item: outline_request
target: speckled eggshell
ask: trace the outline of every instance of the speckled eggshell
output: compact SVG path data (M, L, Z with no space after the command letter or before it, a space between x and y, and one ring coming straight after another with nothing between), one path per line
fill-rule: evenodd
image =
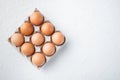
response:
M37 26L42 24L44 20L44 18L42 14L38 11L34 11L30 17L30 19L29 17L30 21L32 24Z
M33 55L31 59L32 63L37 66L39 67L43 66L46 62L46 58L44 54L40 52L38 52L34 54Z
M24 22L20 27L19 29L22 34L27 36L31 35L34 31L34 29L33 25L29 22Z
M30 55L34 54L35 49L33 44L29 42L27 42L23 44L20 49L23 54L27 56L32 56Z
M35 45L39 46L43 44L45 40L44 36L40 33L34 33L31 38L31 42Z
M42 47L42 52L47 56L51 56L55 53L56 49L56 48L54 44L50 42L46 42Z
M53 43L58 46L63 44L65 41L65 37L60 31L56 31L51 37Z
M55 29L52 23L51 23L47 21L48 22L43 23L41 27L40 28L41 31L44 35L49 36L53 34L55 30Z
M11 36L10 41L10 42L14 45L18 47L22 45L24 42L24 36L20 33L15 33Z

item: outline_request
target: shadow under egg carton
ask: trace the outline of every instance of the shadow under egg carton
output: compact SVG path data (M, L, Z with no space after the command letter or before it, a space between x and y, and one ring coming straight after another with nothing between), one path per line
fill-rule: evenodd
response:
M49 21L45 19L45 18L41 13L41 12L36 9L35 10L28 18L29 19L25 21L15 32L8 40L11 44L17 47L21 53L22 54L34 65L37 67L42 67L50 58L50 57L54 55L59 48L61 48L61 44L62 45L64 44L66 39L64 35L59 31L57 31L55 30L55 26ZM44 19L39 19L39 18L43 18ZM42 20L44 21L41 21Z

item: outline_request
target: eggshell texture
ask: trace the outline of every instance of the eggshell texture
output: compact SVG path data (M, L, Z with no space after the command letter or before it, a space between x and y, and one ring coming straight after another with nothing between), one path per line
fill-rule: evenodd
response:
M43 44L45 40L45 39L43 35L39 33L36 33L32 35L31 40L31 41L33 44L38 46Z
M44 65L46 61L46 57L45 56L43 53L35 53L32 57L31 61L32 61L33 64L39 67L43 66Z
M38 11L35 11L30 17L30 22L34 25L38 26L38 25L42 24L42 23L44 19L43 15Z
M30 56L34 53L35 49L32 43L27 42L25 43L21 46L21 51L24 55L29 56Z
M22 45L24 42L24 36L20 33L15 33L11 36L10 40L13 45L17 46L17 47Z
M41 31L43 34L48 36L52 34L55 30L54 26L49 22L44 22L46 23L43 23L40 29L41 29Z
M51 38L52 38L52 42L57 45L59 46L60 45L64 43L65 39L64 35L60 32L58 32L60 31L56 32L53 34Z
M23 23L20 27L20 32L24 35L28 36L32 34L34 30L34 29L33 25L29 22L27 22Z
M56 49L55 45L52 43L48 42L44 44L42 48L43 53L47 56L51 56L55 53Z

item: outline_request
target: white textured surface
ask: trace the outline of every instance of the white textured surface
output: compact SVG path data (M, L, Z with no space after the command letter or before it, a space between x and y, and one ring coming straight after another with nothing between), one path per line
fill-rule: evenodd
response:
M120 2L119 0L0 0L0 80L120 80L120 4L119 6ZM20 26L24 21L32 12L35 8L38 8L47 18L49 20L55 25L56 25L56 28L60 30L66 35L67 41L66 43L61 50L57 52L45 66L39 70L34 67L31 63L22 56L20 55L18 51L7 42L7 38L16 30L16 28Z

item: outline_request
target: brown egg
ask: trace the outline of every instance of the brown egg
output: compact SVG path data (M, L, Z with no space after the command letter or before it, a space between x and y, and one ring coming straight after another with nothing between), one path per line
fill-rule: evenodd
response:
M55 45L53 43L49 42L45 43L42 47L42 50L45 55L47 56L51 56L55 53L56 49Z
M43 15L38 11L36 11L30 16L30 20L32 24L37 26L43 23L44 19Z
M11 36L10 40L13 45L17 46L17 47L22 45L24 42L24 36L20 33L15 33Z
M33 44L38 46L43 44L45 40L45 39L43 35L39 33L36 33L32 35L31 40L31 41Z
M51 38L53 43L56 45L58 45L58 46L63 44L65 41L65 36L60 32L58 31L54 33Z
M28 36L32 34L34 30L34 29L33 25L29 22L26 22L22 24L22 27L21 25L19 29L22 34Z
M54 26L52 26L54 25L49 22L44 22L46 23L43 23L40 29L43 34L48 36L52 34L55 30Z
M34 53L35 49L32 43L28 42L24 43L21 47L21 51L24 55L29 56L30 56Z
M46 58L44 54L42 53L36 53L32 56L31 60L33 64L39 67L43 66L45 64L46 60Z

